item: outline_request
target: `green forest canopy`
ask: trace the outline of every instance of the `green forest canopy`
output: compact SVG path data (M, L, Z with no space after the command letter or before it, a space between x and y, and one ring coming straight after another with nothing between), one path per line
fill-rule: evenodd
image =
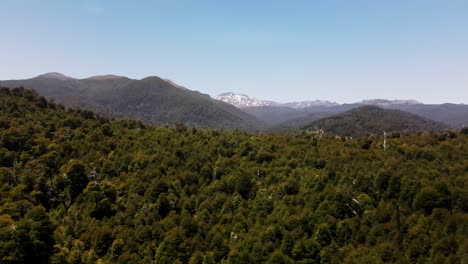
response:
M0 88L0 263L287 263L466 263L468 248L468 150L468 128L458 132L426 133L401 137L395 134L387 140L387 151L382 148L382 137L348 139L325 135L286 135L252 134L187 128L182 125L172 128L147 126L138 121L108 119L88 111L70 110L22 88L11 89Z

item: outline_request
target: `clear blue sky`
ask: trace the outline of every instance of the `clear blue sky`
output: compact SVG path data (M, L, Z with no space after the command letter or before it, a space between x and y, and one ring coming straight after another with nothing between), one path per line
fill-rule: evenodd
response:
M28 78L45 72L56 71L79 78L102 74L114 74L137 78L154 75L170 79L191 89L214 95L224 92L231 91L282 102L319 99L330 100L343 103L372 98L404 99L410 98L429 103L453 102L468 103L468 0L403 0L381 1L374 0L308 1L214 0L210 1L196 0L132 1L0 0L0 79L17 79Z

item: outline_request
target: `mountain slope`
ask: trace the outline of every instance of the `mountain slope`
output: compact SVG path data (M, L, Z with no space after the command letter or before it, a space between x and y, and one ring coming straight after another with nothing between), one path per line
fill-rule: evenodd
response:
M446 125L409 113L398 110L389 109L385 109L375 106L362 106L346 112L330 117L318 120L306 126L305 129L323 129L325 132L342 136L348 136L359 137L370 133L374 134L378 134L384 131L389 132L407 132L411 133L421 131L425 131L442 130L446 128Z
M179 123L183 123L189 126L222 129L239 129L247 131L254 131L262 128L262 123L252 116L229 104L211 98L207 95L178 86L170 81L155 77L148 77L141 80L136 80L112 75L96 76L84 79L76 79L57 73L47 73L31 79L21 80L0 81L0 85L12 88L22 86L29 89L34 89L41 95L52 99L69 107L88 109L112 116L137 119L155 124L173 125Z
M292 119L306 116L308 114L307 110L294 109L294 108L282 106L260 106L258 107L252 107L242 108L243 111L261 120L270 125L276 125L287 121Z
M322 100L281 103L272 101L262 100L246 95L229 92L218 95L213 98L233 105L241 109L245 112L253 116L262 121L269 126L268 130L274 132L280 130L292 130L297 129L306 124L311 123L303 120L300 124L296 120L304 119L308 116L317 116L324 117L332 114L322 114L329 111L332 113L336 112L333 108L341 106L336 103Z
M315 121L332 116L335 114L331 112L311 112L313 113L309 113L305 116L301 116L299 117L286 120L283 122L273 125L269 127L269 131L276 133L285 133L299 131L308 125Z

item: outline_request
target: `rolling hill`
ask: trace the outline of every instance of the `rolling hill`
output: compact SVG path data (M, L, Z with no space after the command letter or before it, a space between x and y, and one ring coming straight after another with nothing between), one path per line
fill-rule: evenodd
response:
M405 132L412 133L422 131L438 131L443 130L448 127L443 124L418 116L414 114L392 109L384 109L376 106L368 105L349 110L349 111L315 121L304 128L311 130L321 129L325 132L342 136L346 136L359 137L368 134L378 134L384 131L389 132Z

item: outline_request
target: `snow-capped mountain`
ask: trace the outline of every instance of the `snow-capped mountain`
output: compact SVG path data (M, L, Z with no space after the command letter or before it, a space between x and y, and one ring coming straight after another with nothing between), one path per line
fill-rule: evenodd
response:
M214 97L214 99L222 101L233 105L239 108L255 107L262 106L269 106L278 105L278 103L270 101L261 100L256 98L241 94L237 94L230 92L226 93L224 93Z
M376 99L367 99L369 100L364 100L358 103L358 104L369 105L383 106L383 107L387 106L398 105L411 105L424 104L420 102L415 100L410 99L408 100L396 100Z
M239 108L243 108L263 106L281 106L293 108L298 109L313 107L322 106L333 106L338 104L334 102L320 100L308 101L296 102L284 103L280 103L271 101L263 100L245 95L241 94L237 94L230 92L224 93L213 98L219 100L220 100L233 105Z

